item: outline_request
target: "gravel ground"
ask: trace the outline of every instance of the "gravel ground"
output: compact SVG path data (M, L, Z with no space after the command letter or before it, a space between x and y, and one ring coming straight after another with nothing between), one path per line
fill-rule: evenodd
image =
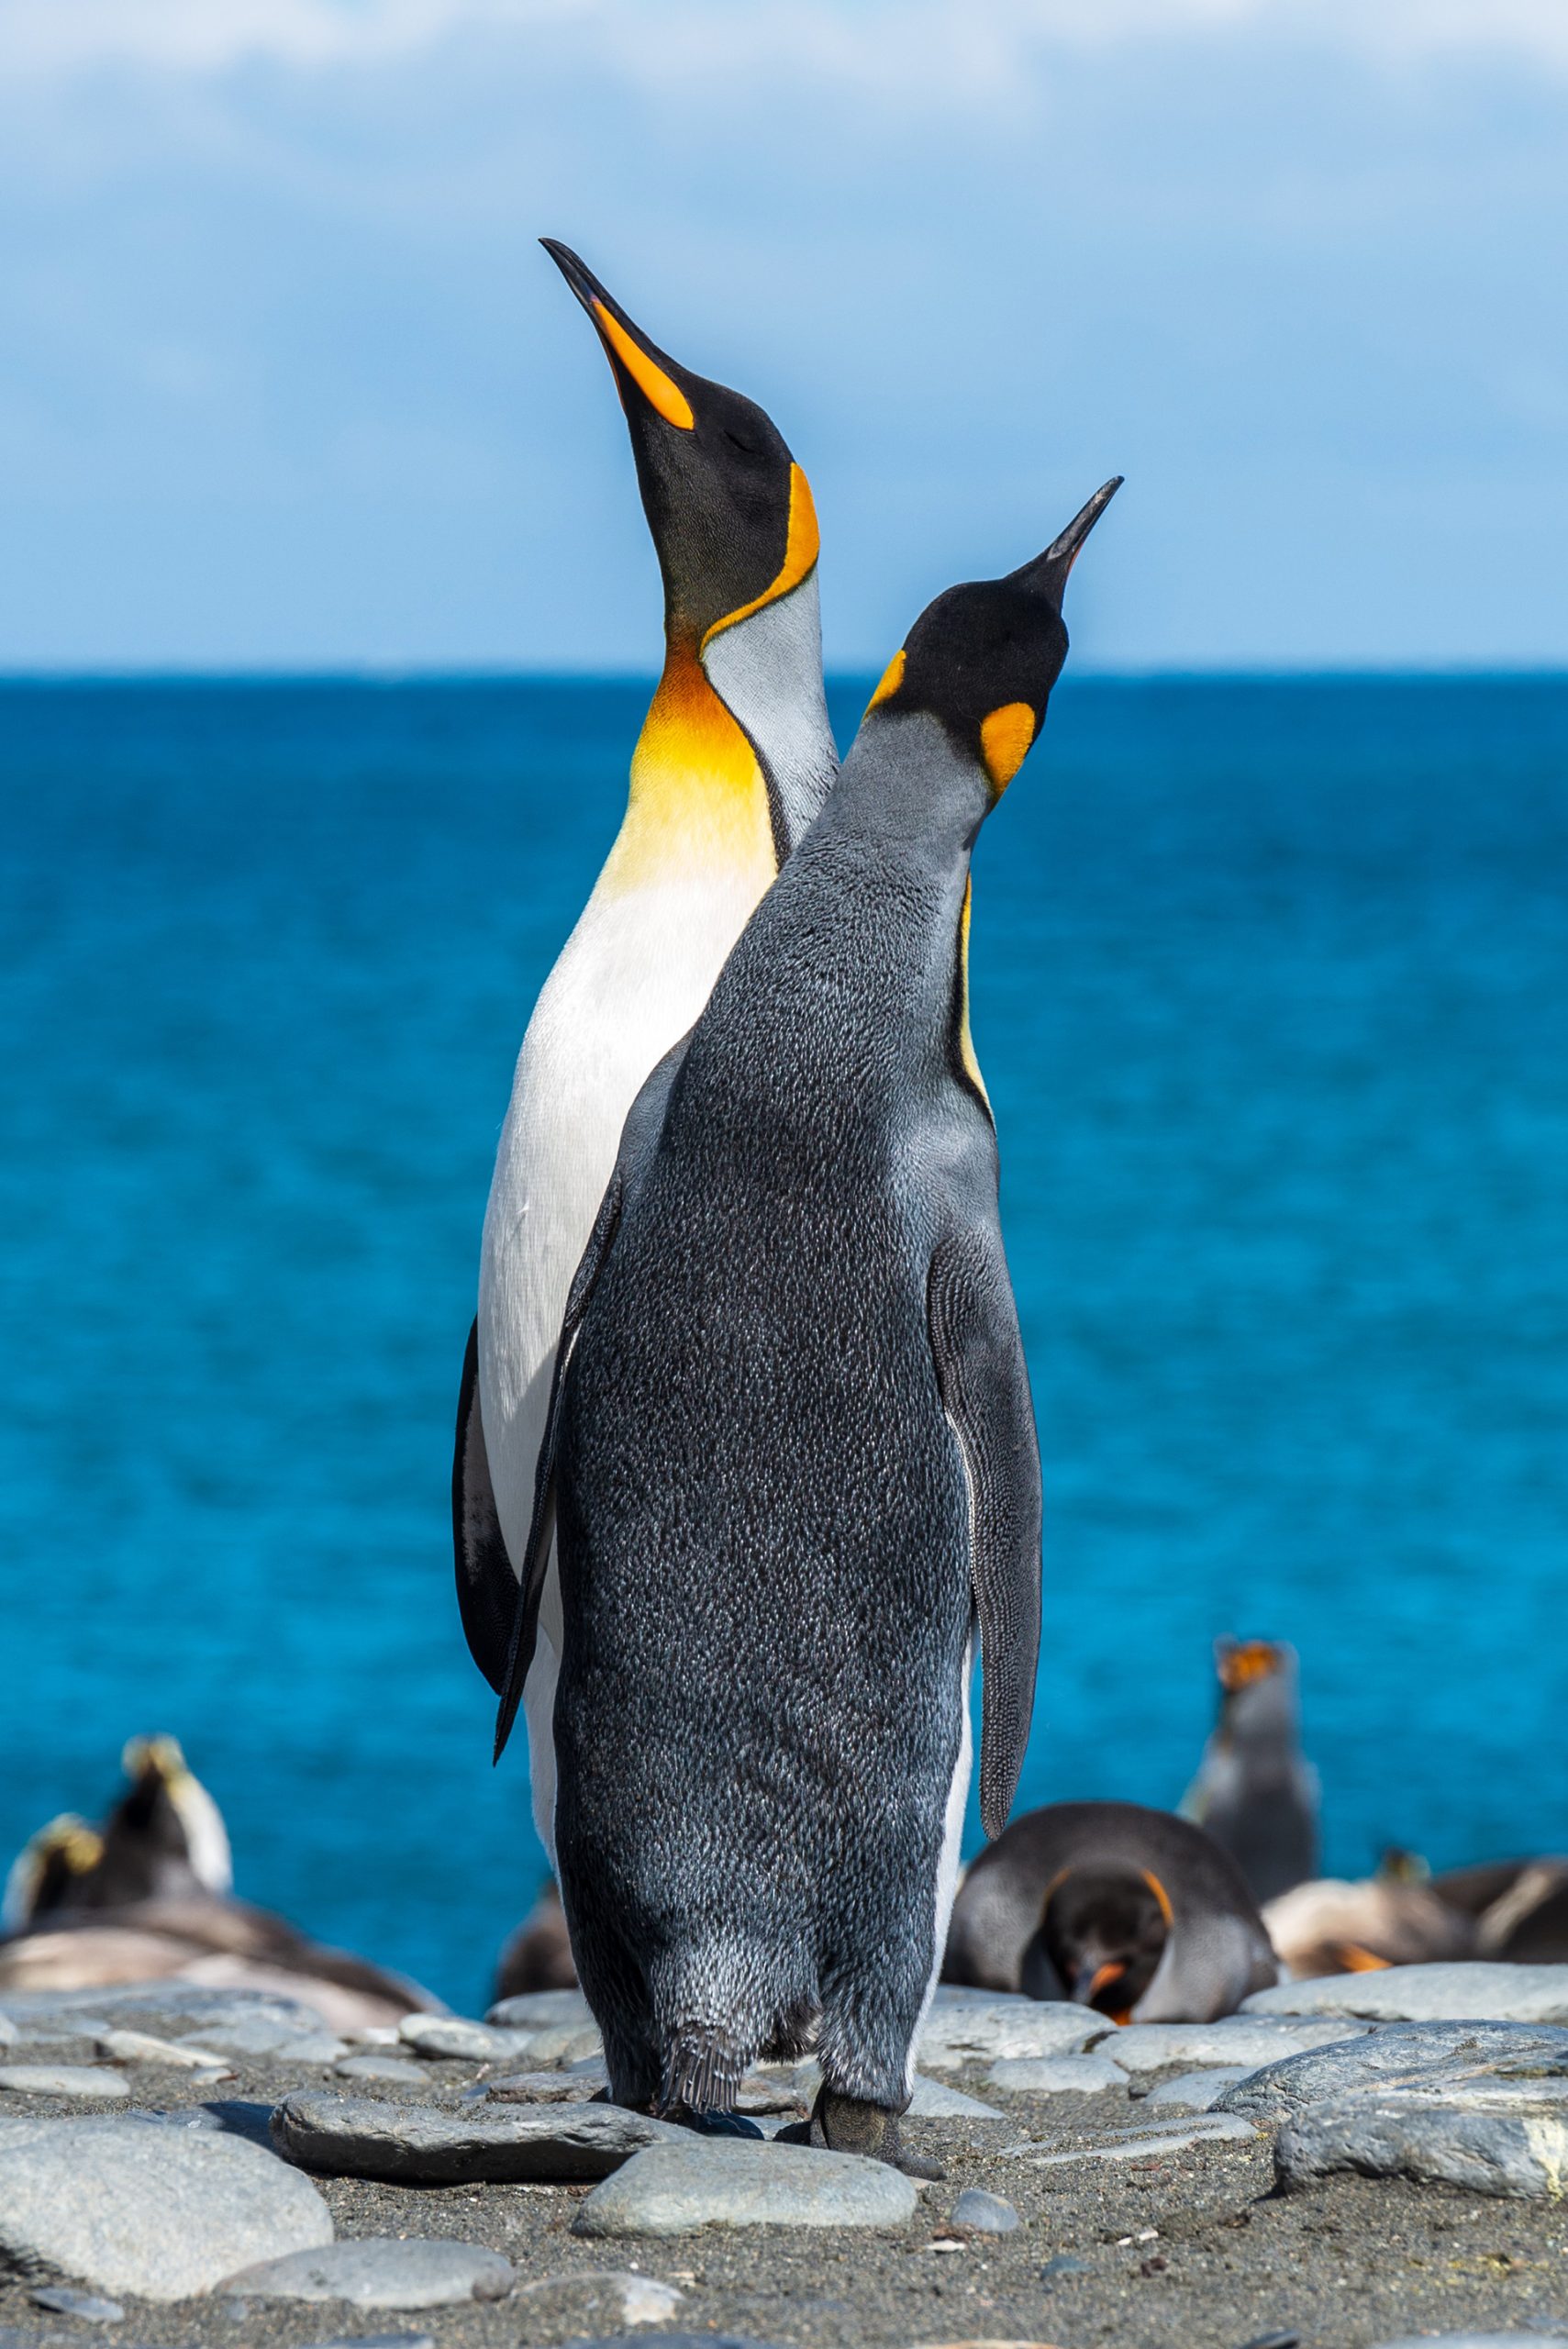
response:
M0 2323L39 2343L277 2344L277 2349L354 2335L428 2333L441 2349L517 2349L621 2332L620 2294L595 2276L632 2269L676 2287L684 2299L665 2325L639 2327L636 2338L655 2342L662 2331L728 2332L779 2344L1049 2343L1065 2349L1109 2341L1134 2349L1240 2349L1265 2335L1298 2335L1303 2349L1354 2349L1415 2332L1547 2330L1568 2320L1568 2205L1486 2200L1442 2189L1340 2177L1289 2199L1274 2195L1268 2143L1203 2147L1136 2164L1038 2172L998 2150L1034 2136L1066 2148L1155 2114L1119 2093L1097 2097L1012 2097L1006 2129L931 2121L906 2124L914 2145L946 2161L949 2182L925 2188L915 2224L897 2233L763 2231L607 2243L576 2240L568 2230L584 2188L528 2186L414 2188L349 2180L319 2180L340 2235L435 2235L467 2239L506 2254L518 2269L518 2290L500 2304L397 2313L236 2302L222 2296L170 2306L128 2301L123 2323L103 2327L34 2309L26 2284L0 2282ZM257 2121L291 2088L376 2090L306 2066L239 2065L234 2080L204 2091L170 2073L131 2075L137 2102L166 2109L217 2097L252 2104ZM1025 2222L1017 2233L940 2248L956 2194L972 2184L1007 2197ZM476 2076L473 2065L428 2065L432 2091L454 2093ZM51 2099L4 2097L6 2114L83 2112ZM1002 2103L973 2073L957 2083Z

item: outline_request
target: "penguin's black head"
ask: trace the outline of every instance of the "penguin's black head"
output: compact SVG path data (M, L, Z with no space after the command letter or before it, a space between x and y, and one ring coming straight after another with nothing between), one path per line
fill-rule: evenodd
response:
M929 713L940 720L961 755L979 762L996 796L1005 789L1040 731L1051 687L1062 671L1069 643L1061 611L1067 578L1085 540L1123 479L1118 475L1104 484L1043 553L1002 579L962 584L947 590L925 609L882 679L867 709L898 715Z
M1041 1921L1024 1961L1024 1987L1033 1996L1062 1996L1125 2021L1149 1986L1162 1955L1172 1920L1171 1903L1162 1885L1150 1872L1129 1865L1085 1865L1067 1870L1049 1892ZM1061 1987L1050 1988L1052 1976Z
M630 435L642 499L664 580L669 633L698 649L710 631L783 595L806 576L817 560L819 540L809 484L769 416L747 397L686 370L654 345L569 248L549 238L541 240L595 327L611 365Z

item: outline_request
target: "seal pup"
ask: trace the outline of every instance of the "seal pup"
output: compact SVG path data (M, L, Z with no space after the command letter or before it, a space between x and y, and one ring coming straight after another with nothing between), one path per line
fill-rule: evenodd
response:
M976 1626L984 1663L980 1800L987 1834L1005 1824L1029 1729L1039 1633L1040 1494L1033 1411L998 1219L996 1139L969 1033L966 946L972 845L1038 733L1066 651L1062 590L1116 483L1102 488L1045 552L1006 578L951 588L921 615L879 685L835 790L730 955L703 1017L641 1093L567 1305L496 1753L505 1745L529 1664L552 1526L559 1539L566 1639L555 1709L560 1879L581 1982L602 2029L614 2100L710 2125L730 2121L747 2066L816 2044L824 2077L810 2125L814 2141L923 2169L899 2144L915 2037L940 1964L969 1771L968 1676Z
M657 348L569 248L543 240L596 329L619 393L664 588L666 659L633 759L626 817L585 907L539 994L523 1041L498 1149L482 1239L478 1311L462 1375L451 1488L459 1605L471 1653L497 1690L507 1656L557 1336L571 1280L610 1174L627 1111L651 1068L693 1023L734 940L829 788L838 764L823 693L817 573L818 530L808 482L770 417L748 398L693 373ZM535 1825L553 1858L553 1752L550 1726L562 1632L557 1575L551 1566L539 1611L539 1635L526 1700Z
M1221 1638L1215 1642L1215 1662L1219 1688L1219 1716L1196 1775L1181 1805L1182 1815L1198 1824L1238 1861L1257 1902L1266 1902L1317 1875L1319 1863L1319 1783L1317 1772L1306 1760L1300 1747L1297 1657L1295 1649L1282 1642Z
M957 1894L943 1970L947 1982L1092 2006L1118 2022L1207 2021L1234 2011L1247 1995L1275 1984L1279 1971L1264 1924L1236 1863L1201 1830L1175 1815L1126 1802L1055 1803L1025 1814L972 1864Z

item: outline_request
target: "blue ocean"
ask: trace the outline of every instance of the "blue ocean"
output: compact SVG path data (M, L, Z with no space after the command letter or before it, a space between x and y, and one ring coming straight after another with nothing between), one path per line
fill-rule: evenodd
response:
M1445 1864L1568 1842L1568 681L1522 680L1071 681L979 848L973 946L973 1028L1002 1135L1005 1216L1042 1432L1047 1507L1045 1639L1025 1796L1178 1799L1209 1727L1216 1633L1278 1635L1301 1650L1307 1746L1324 1778L1329 1865L1361 1873L1396 1841ZM504 681L32 684L0 688L5 996L0 1527L6 1660L0 1720L0 1863L52 1811L106 1806L128 1733L172 1730L229 1820L240 1891L473 2009L540 1874L519 1746L491 1772L492 1700L464 1651L451 1596L448 1497L452 1419L492 1154L527 1012L617 827L645 684ZM847 735L865 688L845 683L834 716Z

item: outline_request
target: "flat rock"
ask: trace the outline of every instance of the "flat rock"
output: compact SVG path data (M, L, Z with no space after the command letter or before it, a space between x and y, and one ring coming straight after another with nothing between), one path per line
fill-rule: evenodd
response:
M762 2342L750 2336L708 2332L695 2332L684 2331L658 2334L659 2349L785 2349L785 2344ZM645 2335L622 2332L615 2335L576 2340L566 2344L566 2349L649 2349Z
M1343 2015L1379 2021L1481 2021L1568 2024L1568 1964L1547 1965L1462 1962L1409 1965L1285 1983L1252 1995L1243 2001L1243 2012L1261 2015Z
M331 2340L306 2344L306 2349L437 2349L433 2337L424 2332L379 2332L335 2337Z
M22 2270L45 2266L108 2294L172 2300L205 2292L240 2266L330 2242L334 2225L326 2203L310 2181L254 2145L225 2134L148 2127L119 2118L48 2121L24 2142L0 2142L0 2254Z
M1084 2007L1065 2002L1037 2001L1021 1998L976 1996L961 2001L934 2004L917 2043L918 2061L924 2070L945 2070L1003 2059L1043 2056L1075 2052L1109 2029L1105 2018Z
M691 2144L690 2132L607 2104L432 2107L300 2092L286 2099L272 2117L272 2143L287 2159L327 2174L417 2183L560 2182L603 2179L646 2147Z
M330 2065L350 2053L346 2043L322 2028L301 2028L292 2017L255 2013L215 2021L180 2037L176 2043L193 2053L309 2065Z
M144 2065L179 2070L222 2069L226 2061L222 2056L139 2032L111 2028L96 2038L96 2053L121 2065Z
M945 2083L916 2074L908 2112L912 2118L981 2120L994 2123L1007 2123L1009 2118L994 2106L961 2091Z
M130 2088L117 2071L84 2065L21 2064L0 2066L0 2092L103 2102L128 2101Z
M64 2287L49 2286L36 2289L29 2294L30 2304L50 2312L70 2315L83 2321L94 2323L117 2323L123 2321L125 2310L119 2302Z
M1252 2074L1243 2065L1223 2065L1192 2071L1162 2082L1149 2091L1144 2102L1155 2106L1173 2105L1194 2111L1211 2110L1225 2093Z
M1320 2045L1364 2035L1369 2026L1352 2020L1280 2020L1238 2015L1202 2024L1176 2023L1129 2025L1100 2043L1096 2052L1107 2054L1129 2073L1143 2074L1176 2065L1235 2064L1253 2068Z
M509 2061L526 2051L532 2032L496 2027L465 2018L415 2013L402 2019L398 2034L402 2043L422 2056L486 2063ZM543 2025L550 2031L583 2029L582 2023Z
M1257 2145L1260 2134L1251 2124L1228 2114L1207 2113L1186 2122L1174 2119L1159 2126L1118 2132L1115 2138L1089 2147L1054 2152L1031 2143L1006 2149L1008 2155L1037 2168L1054 2168L1089 2162L1118 2163L1150 2159L1178 2153L1197 2145L1235 2144Z
M1532 2332L1483 2334L1472 2332L1405 2336L1396 2341L1375 2344L1375 2349L1568 2349L1568 2333L1558 2332L1544 2333Z
M993 2235L1004 2235L1017 2231L1021 2224L1018 2211L1007 2199L978 2188L968 2188L959 2195L949 2221L953 2227Z
M1218 2108L1273 2126L1318 2103L1362 2090L1382 2090L1405 2086L1450 2086L1522 2074L1568 2076L1568 2030L1517 2024L1445 2023L1394 2025L1255 2070L1219 2097Z
M369 2079L420 2092L429 2090L429 2077L417 2063L387 2054L368 2052L351 2054L339 2060L332 2067L337 2076L350 2079Z
M1474 2193L1517 2199L1560 2200L1568 2188L1568 2118L1518 2099L1513 2108L1459 2107L1429 2090L1404 2089L1376 2095L1365 2092L1310 2107L1287 2124L1276 2143L1276 2173L1281 2186L1296 2189L1335 2171L1452 2185Z
M146 1983L65 1992L5 1993L5 2009L24 2037L29 2029L50 2028L96 2035L112 2027L143 2028L148 2019L236 2028L261 2015L292 2023L294 2036L326 2028L319 2011L301 2000L275 1992L209 1987L170 1977Z
M520 1994L505 1999L491 2007L484 2019L487 2024L507 2028L534 2028L561 2025L593 2025L594 2018L586 1998L580 1990L569 1989Z
M686 2133L681 2144L660 2143L637 2155L585 2198L573 2223L573 2232L585 2236L673 2235L709 2225L730 2229L762 2225L794 2227L903 2226L913 2216L917 2199L913 2180L886 2165L854 2155L736 2139L695 2139Z
M244 2298L310 2301L345 2300L359 2308L405 2310L503 2299L510 2294L516 2278L511 2264L499 2254L470 2243L440 2239L368 2238L341 2240L239 2270L227 2278L225 2288Z
M566 2068L502 2075L463 2092L498 2103L527 2102L584 2102L593 2100L607 2085L607 2069L599 2062Z
M1034 2057L1008 2057L993 2064L986 2075L987 2085L1008 2093L1094 2094L1128 2087L1128 2074L1109 2056L1097 2049L1084 2053Z
M622 2322L630 2325L662 2323L673 2318L684 2295L676 2287L630 2270L578 2269L569 2274L538 2278L517 2288L516 2298L520 2300L547 2297L576 2299L584 2301L590 2315L596 2312L608 2301Z

